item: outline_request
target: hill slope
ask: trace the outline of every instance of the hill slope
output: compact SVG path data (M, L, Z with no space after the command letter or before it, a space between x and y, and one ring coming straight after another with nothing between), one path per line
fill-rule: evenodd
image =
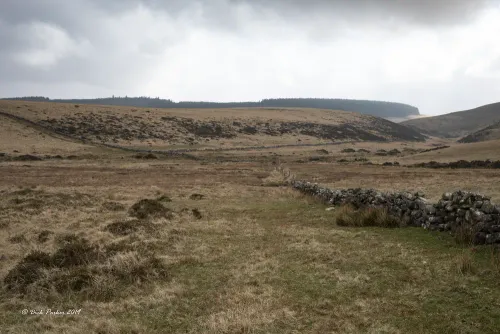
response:
M78 143L51 135L45 131L36 128L28 124L24 124L16 120L0 115L0 153L9 155L23 154L52 154L63 155L85 152L89 153L94 151L94 147Z
M459 140L460 143L469 143L485 141L500 139L500 122L497 122L487 127L472 133L464 137Z
M377 117L350 112L312 109L251 108L212 109L208 110L190 109L138 109L127 107L65 104L59 103L8 101L0 101L0 111L21 117L60 134L87 142L111 144L128 147L177 148L174 146L217 147L223 146L230 147L238 146L296 144L306 143L310 144L337 141L422 141L426 138L416 131L406 127Z
M443 115L406 121L401 123L402 124L413 128L420 132L439 137L452 138L462 137L472 133L490 125L495 122L500 121L500 103L495 103L469 110L461 111Z
M392 117L405 118L409 116L418 116L419 112L418 108L406 104L380 101L337 99L299 98L265 99L258 102L230 102L226 103L210 102L192 102L188 101L174 102L168 99L164 99L143 97L116 97L92 99L51 99L44 97L34 97L14 98L10 100L22 100L26 101L89 104L126 106L152 108L190 108L194 109L219 108L265 108L269 107L290 108L311 108L349 111L372 115L385 118Z

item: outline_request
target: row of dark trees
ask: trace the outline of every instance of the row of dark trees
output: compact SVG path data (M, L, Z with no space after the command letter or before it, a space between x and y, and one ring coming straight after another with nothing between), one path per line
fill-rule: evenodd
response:
M30 96L28 97L9 98L9 100L17 100L85 104L115 105L124 106L154 108L238 108L261 107L284 108L316 108L334 110L352 111L382 117L403 117L411 115L419 115L419 109L410 105L399 103L380 101L343 99L303 98L290 98L264 99L259 102L203 102L187 101L175 102L169 99L152 98L143 96L141 97L116 97L89 99L51 99L41 96Z

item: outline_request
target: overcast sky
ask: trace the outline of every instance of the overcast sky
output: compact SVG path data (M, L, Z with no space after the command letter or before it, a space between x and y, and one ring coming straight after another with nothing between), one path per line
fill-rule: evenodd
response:
M422 114L433 115L472 108L500 100L500 0L213 0L209 1L173 0L0 0L0 97L40 95L56 98L82 98L143 95L181 100L250 101L276 97L313 97L369 99L408 103L418 107Z

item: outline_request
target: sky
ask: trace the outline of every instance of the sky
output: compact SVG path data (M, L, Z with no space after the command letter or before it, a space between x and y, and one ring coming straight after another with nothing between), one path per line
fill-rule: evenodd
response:
M0 97L29 96L46 96L52 98L88 98L114 96L150 96L182 101L258 101L265 98L288 97L347 98L389 101L407 103L419 108L421 114L435 115L468 109L500 101L500 0L207 0L0 0Z

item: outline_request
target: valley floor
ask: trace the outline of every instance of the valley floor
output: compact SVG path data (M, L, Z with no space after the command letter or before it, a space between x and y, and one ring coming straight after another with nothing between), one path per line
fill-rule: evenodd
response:
M82 332L109 333L498 333L500 326L500 258L489 247L460 247L449 235L418 229L343 228L336 226L333 213L323 205L286 187L262 186L274 165L264 162L228 162L176 160L163 159L146 162L127 157L114 156L108 159L72 161L6 162L0 164L0 275L2 279L0 302L1 333ZM498 171L412 169L374 166L343 166L324 163L289 163L298 178L336 187L372 187L383 190L423 190L433 199L444 191L467 188L493 196L493 201L500 202ZM99 250L99 258L88 258L82 263L42 269L30 287L22 292L7 287L5 279L25 256L34 250L61 257L66 243L82 237ZM128 209L135 203L144 198L161 199L174 215L139 223L145 228L114 230L110 225L130 221ZM82 309L79 315L22 315L22 310L57 310Z

